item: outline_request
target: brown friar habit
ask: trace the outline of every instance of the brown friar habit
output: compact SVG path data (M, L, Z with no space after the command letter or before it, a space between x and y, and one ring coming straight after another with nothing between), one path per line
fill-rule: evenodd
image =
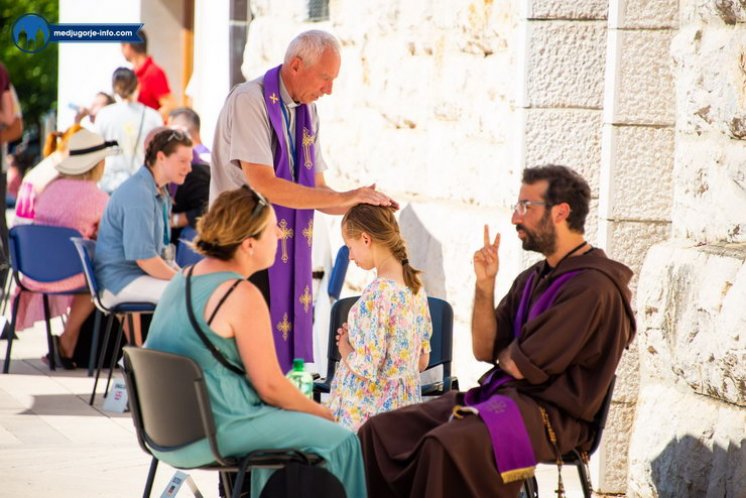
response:
M590 423L601 405L622 354L634 336L635 322L629 301L631 295L628 285L633 272L625 266L610 259L599 248L564 260L553 271L543 260L519 275L495 311L498 328L493 357L507 346L524 379L512 381L500 388L499 393L513 399L519 408L538 461L554 461L556 453L548 438L539 408L543 406L557 435L559 451L563 453L577 447L588 447L592 438ZM479 417L471 416L448 422L453 406L463 402L463 393L451 392L432 401L374 416L359 431L365 462L370 498L516 497L523 482L503 483L497 470L488 430ZM514 341L512 335L513 323L524 286L530 274L536 274L531 300L535 300L553 279L565 272L581 271L564 284L550 308L525 324L519 339Z

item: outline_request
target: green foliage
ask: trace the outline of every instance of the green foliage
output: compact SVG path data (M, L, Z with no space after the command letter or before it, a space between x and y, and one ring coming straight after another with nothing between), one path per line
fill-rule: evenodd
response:
M59 16L59 5L57 0L0 0L0 60L7 68L12 82L20 99L24 116L24 124L27 129L38 127L42 115L57 106L58 56L58 44L50 43L38 53L25 53L16 47L12 39L12 26L16 19L27 13L35 13L41 15L50 23L57 23Z

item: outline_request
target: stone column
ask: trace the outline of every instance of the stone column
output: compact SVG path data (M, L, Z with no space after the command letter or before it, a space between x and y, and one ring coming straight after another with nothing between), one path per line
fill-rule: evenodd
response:
M599 167L601 156L601 135L606 37L607 4L605 0L591 0L576 2L562 2L550 0L531 0L524 3L523 22L523 55L519 61L523 66L523 91L519 103L522 111L521 168L550 164L562 164L577 170L588 180L592 191L593 201L585 232L595 245L597 234L597 204L599 189Z
M672 181L674 141L674 88L671 69L670 44L677 22L677 0L612 0L609 5L608 39L604 96L602 153L599 190L599 243L611 258L624 262L634 271L633 292L636 285L644 257L651 245L668 239L671 225ZM635 341L623 358L617 373L617 381L604 439L593 466L596 490L602 493L625 493L627 480L627 457L630 433L635 412L639 381L638 341Z
M673 176L672 241L654 246L647 254L639 282L637 299L641 380L629 456L630 463L628 497L705 497L746 496L746 446L743 441L746 424L746 308L746 166L744 119L746 112L746 15L743 3L727 0L687 0L680 2L680 28L671 46L676 94L675 154Z

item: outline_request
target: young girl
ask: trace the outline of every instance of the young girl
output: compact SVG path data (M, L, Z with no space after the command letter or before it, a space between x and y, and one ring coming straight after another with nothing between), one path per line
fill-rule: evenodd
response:
M360 298L351 309L346 323L337 332L337 343L342 358L332 383L330 393L330 408L337 421L355 431L371 416L421 401L419 372L425 369L429 361L430 341L432 327L426 294L418 277L419 272L409 264L405 244L392 210L386 207L361 204L352 208L342 219L342 233L345 243L350 248L350 259L363 269L376 269L377 277L363 292Z

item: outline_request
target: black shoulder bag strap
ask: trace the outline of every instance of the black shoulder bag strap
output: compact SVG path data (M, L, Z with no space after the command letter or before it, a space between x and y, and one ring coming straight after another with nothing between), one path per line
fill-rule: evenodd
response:
M191 266L188 270L186 276L186 304L188 317L193 328L204 344L211 353L215 359L225 367L235 373L242 376L247 376L244 369L235 365L228 361L212 342L208 339L195 317L191 296L191 277L195 266Z

